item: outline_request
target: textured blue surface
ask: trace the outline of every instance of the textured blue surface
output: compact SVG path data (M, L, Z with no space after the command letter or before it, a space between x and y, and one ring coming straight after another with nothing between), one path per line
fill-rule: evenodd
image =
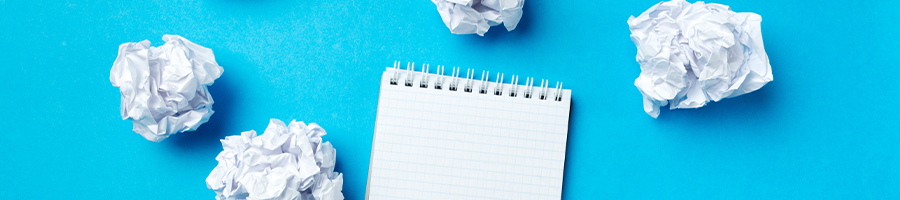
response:
M401 3L386 1L239 0L90 2L86 1L0 0L0 85L4 91L0 98L0 138L0 199L212 199L215 193L205 187L204 179L216 164L214 158L221 149L219 139L248 130L264 131L269 118L315 122L325 128L338 153L337 170L345 174L344 194L350 199L362 199L364 195L381 71L395 60L455 66L561 81L574 93L563 193L564 199L732 199L900 199L900 122L896 100L900 99L898 1L713 1L731 6L736 11L760 13L765 44L776 80L756 92L694 110L663 111L657 120L642 111L641 96L632 83L640 72L626 22L629 15L637 15L659 1L562 1L528 0L518 29L508 33L499 25L483 36L450 34L430 1L421 0ZM162 34L178 34L213 50L225 73L211 88L216 112L198 131L176 135L159 143L148 142L131 130L131 123L119 117L119 91L107 79L119 44L149 39L155 46L162 45Z

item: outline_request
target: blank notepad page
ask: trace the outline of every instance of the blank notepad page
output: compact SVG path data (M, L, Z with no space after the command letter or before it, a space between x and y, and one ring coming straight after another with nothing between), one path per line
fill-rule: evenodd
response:
M532 98L525 98L524 92L527 87L519 86L515 98L509 95L512 85L503 83L500 95L493 94L497 84L465 79L460 79L457 92L449 90L453 77L402 71L396 85L391 83L391 78L397 74L394 68L387 68L382 77L366 196L368 200L396 199L560 199L562 187L570 105L570 90L562 90L559 100L554 99L557 89L548 88L546 100L539 99L540 88L533 87ZM434 89L438 78L443 78L442 89ZM468 83L474 91L466 93L463 89ZM412 86L406 86L407 76L411 76ZM489 92L483 94L479 92L483 84ZM428 79L422 82L426 74Z

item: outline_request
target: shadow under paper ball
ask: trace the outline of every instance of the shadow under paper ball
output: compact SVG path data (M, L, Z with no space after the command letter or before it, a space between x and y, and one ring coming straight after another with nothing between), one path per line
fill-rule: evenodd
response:
M772 101L777 98L778 91L777 82L773 81L758 90L739 96L731 98L723 99L718 102L709 102L706 106L695 109L683 109L669 110L668 106L663 107L659 116L655 121L661 125L680 130L683 130L678 132L692 132L692 127L701 126L714 130L721 130L724 132L729 132L729 130L740 130L744 131L765 128L760 125L777 123L775 120L773 105ZM742 125L735 128L735 124Z
M210 117L209 121L203 124L195 131L178 133L160 142L170 144L180 153L194 153L211 152L210 159L214 158L216 154L223 150L219 139L224 139L225 136L239 134L239 132L233 132L231 125L238 121L238 117L234 111L239 103L237 101L238 88L234 82L234 78L240 75L229 72L229 67L233 66L236 67L247 66L234 62L233 56L229 56L228 52L217 51L216 53L217 61L224 69L223 73L208 89L214 100L212 107L215 112Z

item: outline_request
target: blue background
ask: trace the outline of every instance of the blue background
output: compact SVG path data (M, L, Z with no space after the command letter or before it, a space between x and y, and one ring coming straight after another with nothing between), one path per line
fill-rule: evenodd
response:
M563 194L564 199L720 199L900 199L900 133L897 101L900 96L898 1L718 1L740 12L755 12L763 16L762 32L775 80L756 92L691 110L663 110L658 120L643 113L641 95L632 83L640 71L626 21L630 15L638 15L659 1L565 1L527 0L519 27L510 33L498 25L483 36L450 34L431 1L299 0L114 1L106 2L80 1L0 0L0 79L3 93L0 97L0 153L0 199L213 199L214 192L206 188L204 179L216 164L215 157L222 148L218 140L248 130L264 130L270 118L316 122L325 128L338 153L337 171L345 173L344 194L350 199L364 198L381 72L395 60L455 66L561 81L573 94ZM120 118L119 90L111 85L108 77L119 44L149 39L154 47L162 44L162 34L176 34L212 49L226 72L209 88L215 100L215 115L197 131L175 135L159 143L149 142L131 130L131 123Z

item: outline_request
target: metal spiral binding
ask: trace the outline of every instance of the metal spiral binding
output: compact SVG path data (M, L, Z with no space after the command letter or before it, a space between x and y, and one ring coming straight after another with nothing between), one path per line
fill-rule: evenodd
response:
M557 82L558 84L556 85L558 85L556 89L556 94L554 100L557 101L561 101L562 99L562 90L561 92L562 86L562 82Z
M449 89L452 91L457 91L457 87L459 82L458 73L459 75L459 67L454 67L452 73L453 80L451 81Z
M489 75L489 71L483 71L482 76L481 75L482 79L481 79L482 83L479 92L481 94L486 94L487 90L487 83L485 74Z
M430 64L422 64L422 68L420 72L421 79L419 82L419 88L428 88L431 75L428 73L430 68ZM503 96L505 84L503 82L506 75L498 72L495 79L495 87L492 93L496 96ZM460 82L459 78L460 67L453 67L451 74L451 78L448 89L451 91L457 91ZM414 80L415 62L408 62L406 70L406 77L404 81L404 85L412 88ZM546 100L550 97L549 80L542 79L539 87L538 100ZM445 82L444 70L446 66L438 65L437 68L434 89L443 90L442 86ZM467 69L465 84L463 91L469 93L473 92L475 69ZM478 88L478 94L486 94L489 86L489 71L482 71L481 82ZM524 98L531 99L534 95L534 77L527 77L525 83ZM510 79L509 97L517 97L519 87L518 83L519 75L512 75ZM400 61L395 61L393 67L394 71L389 82L392 85L398 85L400 74ZM562 101L562 82L557 82L553 96L553 101Z
M496 84L497 86L495 88L494 95L500 96L503 86L502 82L504 77L503 73L498 73L498 79L496 79Z
M399 77L399 67L400 63L399 61L395 61L394 66L394 73L390 80L390 84L393 85L397 85L397 81Z
M414 62L413 62L410 64L409 62L406 71L406 77L405 86L410 87L412 87L412 75L411 77L412 68L414 68Z
M472 84L475 82L471 79L474 78L474 69L467 69L467 73L466 84L464 88L464 92L468 92L471 93L472 91Z
M541 91L539 97L540 100L546 100L546 92L547 87L549 84L545 82L549 82L546 80L542 79L541 86Z
M439 90L440 90L442 85L444 85L444 66L438 65L437 67L437 71L434 73L438 75L437 77L438 78L434 80L434 89Z
M511 78L511 82L512 86L510 89L509 96L512 97L516 97L516 93L518 88L518 77L517 75L513 75Z
M527 79L526 77L526 83L525 85L527 86L525 92L525 98L531 98L531 92L533 88L533 79L532 77L528 77Z
M428 73L427 73L430 66L431 65L423 64L423 67L421 73L422 77L423 77L419 84L420 88L427 88L428 80L429 80L428 77L429 77Z

